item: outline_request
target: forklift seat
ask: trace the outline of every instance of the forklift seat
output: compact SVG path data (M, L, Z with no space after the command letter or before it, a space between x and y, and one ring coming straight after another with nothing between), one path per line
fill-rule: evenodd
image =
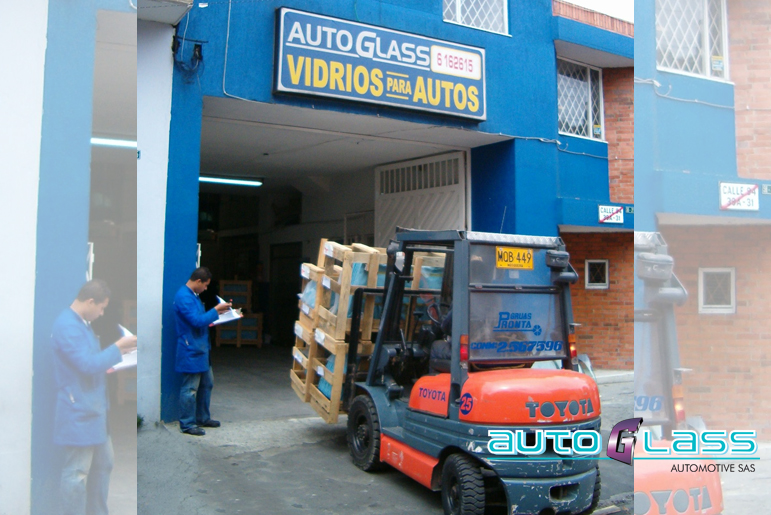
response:
M430 351L429 367L431 373L450 373L452 356L451 352L452 346L450 339L438 339L432 343Z

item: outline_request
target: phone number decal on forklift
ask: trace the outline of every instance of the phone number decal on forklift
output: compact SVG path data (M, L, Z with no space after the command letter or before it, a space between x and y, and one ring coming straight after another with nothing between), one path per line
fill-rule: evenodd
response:
M495 349L498 353L521 352L531 352L534 350L538 352L545 351L561 351L564 345L562 341L512 341L510 342L473 342L469 345L471 350L490 350Z
M532 249L509 247L496 247L496 268L533 270L533 253Z

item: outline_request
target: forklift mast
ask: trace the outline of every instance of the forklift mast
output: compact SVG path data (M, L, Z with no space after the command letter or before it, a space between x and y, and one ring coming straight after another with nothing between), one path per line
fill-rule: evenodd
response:
M682 374L685 370L680 367L680 360L674 306L683 304L687 299L687 291L674 273L674 260L669 256L667 244L658 232L635 232L634 248L635 258L635 315L634 319L635 343L635 417L643 417L645 426L661 428L661 437L668 438L673 430L685 424L682 400Z

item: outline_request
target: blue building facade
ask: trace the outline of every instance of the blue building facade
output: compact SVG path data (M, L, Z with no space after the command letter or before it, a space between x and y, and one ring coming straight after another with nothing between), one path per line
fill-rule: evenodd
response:
M466 227L479 231L548 235L570 232L632 231L635 221L633 204L611 202L607 141L603 134L601 69L632 67L634 38L563 16L555 16L552 0L508 0L494 27L456 17L455 2L424 0L333 2L282 1L197 3L176 27L165 229L161 418L175 420L178 380L174 370L175 343L172 304L174 293L195 266L198 231L200 173L234 175L224 171L230 155L249 151L235 144L215 159L217 135L207 130L207 124L225 122L276 130L303 125L304 133L333 132L344 138L361 137L379 146L426 144L425 156L452 149L466 153ZM557 68L567 62L562 86L569 93L580 76L587 86L572 101L585 104L570 115L557 99L563 93ZM259 165L236 175L260 177ZM393 141L384 127L389 124L401 128ZM371 167L397 160L379 157L367 162ZM435 54L445 51L452 62L447 66ZM254 162L269 154L255 151ZM341 168L347 156L339 155Z
M713 0L693 10L683 10L680 0L636 2L635 77L634 99L638 114L635 124L635 160L636 230L661 231L675 260L675 271L690 294L687 303L677 311L681 367L693 370L685 376L686 414L703 417L709 428L756 429L760 438L769 438L768 407L764 407L761 392L768 389L767 374L758 360L768 352L766 313L770 305L762 291L768 287L768 258L771 247L771 177L767 131L771 97L764 88L771 76L761 63L769 60L769 51L756 43L769 32L769 5L738 0ZM635 306L642 305L641 290L636 288Z
M674 29L674 43L657 40L657 3L660 10L658 21L660 27L674 24L675 15L666 13L667 6L673 2L637 2L635 9L637 32L635 40L635 107L640 114L635 121L636 230L656 230L656 214L733 218L739 223L771 219L771 202L761 202L744 210L725 205L734 197L726 190L721 204L720 183L756 185L759 195L767 181L748 180L737 166L737 144L736 111L745 106L736 106L735 95L736 83L727 78L687 70L687 64L662 63L663 53L682 53L682 34ZM732 5L728 2L726 18L720 17L724 26L721 38L726 38ZM726 48L719 63L729 71L728 56L731 48ZM727 2L717 2L724 10Z

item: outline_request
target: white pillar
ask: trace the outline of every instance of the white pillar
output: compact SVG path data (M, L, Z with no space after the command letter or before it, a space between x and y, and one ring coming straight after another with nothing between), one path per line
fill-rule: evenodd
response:
M138 148L140 156L137 162L137 228L138 232L137 251L137 313L139 360L137 385L138 401L137 411L148 423L160 421L162 304L163 286L165 221L173 65L170 46L174 32L172 26L140 20L137 23L137 96Z
M5 49L0 83L3 99L0 103L0 190L7 192L0 206L0 216L5 222L3 228L6 247L0 254L0 270L4 270L3 284L6 295L0 296L0 312L2 316L3 337L0 343L0 392L6 392L0 402L0 409L6 422L0 444L0 514L28 514L30 510L32 400L32 373L36 244L45 55L47 43L48 0L28 0L24 2L10 2L4 5L0 23L0 48Z

